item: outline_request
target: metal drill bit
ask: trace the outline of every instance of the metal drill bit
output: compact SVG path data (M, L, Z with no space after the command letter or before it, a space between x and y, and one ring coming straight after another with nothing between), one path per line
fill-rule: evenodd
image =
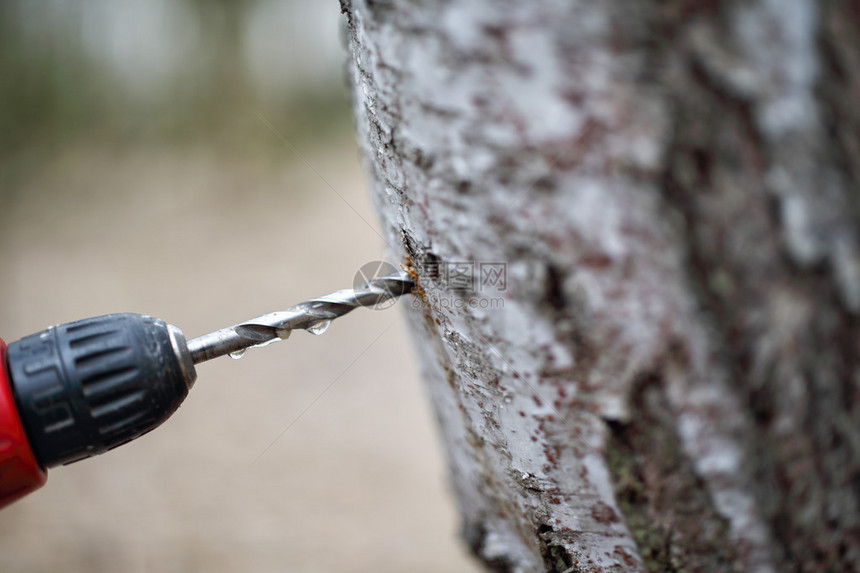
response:
M299 303L284 311L273 312L193 339L187 342L194 365L227 354L240 355L248 348L267 344L278 339L286 339L294 329L321 333L333 320L361 306L374 306L410 292L413 287L413 280L404 272L374 278L354 288L337 291L319 298Z

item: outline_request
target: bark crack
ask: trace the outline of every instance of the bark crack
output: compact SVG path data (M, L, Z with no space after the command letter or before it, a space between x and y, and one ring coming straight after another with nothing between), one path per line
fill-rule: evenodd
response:
M654 572L705 571L739 571L735 546L730 534L728 522L716 511L703 481L696 473L685 453L674 428L674 415L668 411L668 401L659 375L647 375L638 382L633 395L633 402L637 415L628 423L609 422L610 437L607 447L607 455L620 508L636 540L647 569Z

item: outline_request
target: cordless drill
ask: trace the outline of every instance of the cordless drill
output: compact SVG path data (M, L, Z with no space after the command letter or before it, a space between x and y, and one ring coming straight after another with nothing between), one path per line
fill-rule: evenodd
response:
M7 345L0 339L0 509L44 485L48 468L73 463L116 448L156 428L178 409L196 379L195 364L224 355L241 356L247 349L287 338L293 330L304 330L320 335L332 321L360 306L381 307L388 300L412 291L413 282L407 273L399 272L372 278L359 285L292 306L287 310L270 313L187 341L180 328L142 314L111 314L55 326Z

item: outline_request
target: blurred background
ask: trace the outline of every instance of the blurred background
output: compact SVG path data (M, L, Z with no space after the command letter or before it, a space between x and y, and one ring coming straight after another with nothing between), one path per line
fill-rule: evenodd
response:
M9 342L53 324L118 311L149 313L179 326L191 337L350 285L359 266L387 254L364 188L342 69L346 56L338 41L338 1L288 0L6 0L0 4L0 336ZM382 311L359 310L338 322L322 337L297 332L288 342L250 351L243 360L221 359L198 366L199 379L183 407L160 429L109 454L51 471L46 487L0 512L0 572L476 571L457 537L458 524L428 404L424 398L400 308Z

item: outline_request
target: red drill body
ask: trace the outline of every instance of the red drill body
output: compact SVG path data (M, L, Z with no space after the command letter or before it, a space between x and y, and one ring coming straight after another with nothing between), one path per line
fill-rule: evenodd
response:
M5 506L39 488L45 483L47 476L46 472L36 460L27 437L16 406L6 367L6 344L0 339L0 508Z

